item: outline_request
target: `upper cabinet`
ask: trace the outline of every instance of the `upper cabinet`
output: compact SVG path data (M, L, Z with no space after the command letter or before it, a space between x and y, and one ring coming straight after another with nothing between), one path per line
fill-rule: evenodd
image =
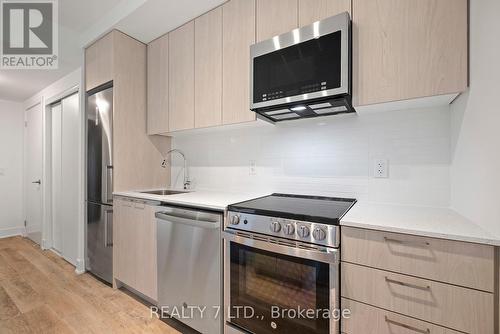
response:
M256 38L257 42L268 39L272 37L292 30L298 27L298 0L256 0L256 11L257 15L256 20Z
M256 114L249 109L249 102L250 82L249 78L250 68L250 45L255 44L255 0L231 0L223 5L222 9L223 13L223 69L222 96L223 124L227 124L254 121L256 118Z
M170 141L168 137L152 138L147 135L147 118L146 112L147 102L147 75L146 70L147 54L146 45L117 30L113 30L85 50L85 61L86 87L87 91L112 80L113 84L113 177L114 191L163 187L169 186L169 171L161 167L162 154L170 148Z
M168 133L168 78L169 40L167 34L155 40L148 45L147 50L147 130L149 135Z
M318 21L340 13L347 12L351 13L351 0L298 0L298 9L299 25L300 27L308 25L316 21Z
M99 40L90 46L85 51L85 71L86 91L88 91L112 80L113 80L113 33L109 33Z
M167 134L181 130L255 121L257 116L249 109L250 77L250 46L255 43L346 11L352 15L352 81L353 103L355 107L376 108L392 107L394 101L408 101L410 107L415 99L441 95L440 103L465 90L468 84L468 0L229 0L222 5L191 21L151 43L148 48L148 134ZM95 78L87 81L94 85L105 82L107 66L103 60L91 64L88 71L94 68ZM96 52L103 53L97 44L95 50L87 50L89 61Z
M195 121L195 127L198 128L219 125L222 123L222 8L219 7L199 17L194 21L195 31L195 57L194 65L195 81L194 85Z
M467 0L353 0L353 81L354 105L358 106L431 96L458 93L466 89L468 82L468 9Z
M194 38L195 32L194 21L191 21L169 33L169 65L168 69L169 73L168 97L169 103L169 132L194 128L195 123L194 98L194 82L195 78L194 69L195 45Z

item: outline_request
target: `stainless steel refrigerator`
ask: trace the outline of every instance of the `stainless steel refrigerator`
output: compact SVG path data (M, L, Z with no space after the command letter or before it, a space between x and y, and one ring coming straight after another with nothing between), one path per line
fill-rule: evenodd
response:
M88 93L87 102L87 199L87 244L86 269L100 278L110 283L112 282L113 262L113 200L112 196L113 188L113 152L112 148L113 128L113 89L110 84Z

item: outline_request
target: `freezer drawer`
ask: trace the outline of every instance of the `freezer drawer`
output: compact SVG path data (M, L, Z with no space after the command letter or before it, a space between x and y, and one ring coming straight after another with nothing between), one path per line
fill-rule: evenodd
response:
M108 205L104 205L88 202L87 205L87 254L86 269L107 282L112 283L113 263L113 207Z

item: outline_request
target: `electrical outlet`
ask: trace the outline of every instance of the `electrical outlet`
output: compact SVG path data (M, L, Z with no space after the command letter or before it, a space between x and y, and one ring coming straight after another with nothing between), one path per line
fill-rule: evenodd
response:
M388 178L388 171L389 163L387 159L375 159L374 161L374 165L373 176L376 178Z
M251 160L249 166L249 175L256 175L257 173L257 169L256 162L255 160Z

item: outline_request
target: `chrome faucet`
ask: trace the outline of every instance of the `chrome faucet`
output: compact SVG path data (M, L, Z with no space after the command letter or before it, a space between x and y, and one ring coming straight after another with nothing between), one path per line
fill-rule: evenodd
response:
M164 155L167 156L173 153L177 153L182 156L184 165L183 166L183 175L184 173L183 180L183 189L188 190L191 183L189 179L187 165L187 160L185 154L181 151L177 149L171 149ZM167 163L166 159L165 158L162 162L162 167L166 169Z

